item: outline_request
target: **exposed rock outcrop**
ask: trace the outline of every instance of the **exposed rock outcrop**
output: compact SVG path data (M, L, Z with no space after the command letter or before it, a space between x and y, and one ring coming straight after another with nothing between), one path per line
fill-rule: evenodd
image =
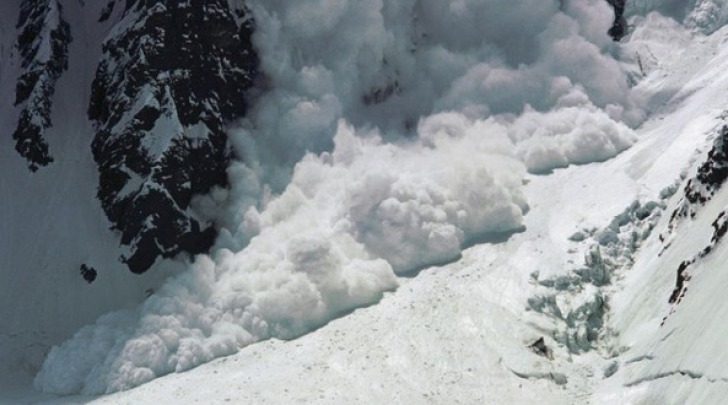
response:
M694 178L688 180L683 190L683 194L676 208L671 215L668 230L668 234L673 232L680 221L684 218L694 218L702 206L712 199L717 190L721 187L728 177L728 126L723 126L718 133L713 145L707 156L706 160L700 165ZM668 239L669 235L663 235L663 239Z
M91 149L100 171L98 197L114 228L121 232L121 241L131 249L122 259L134 273L144 272L160 257L171 257L181 252L198 253L208 250L217 234L210 224L203 223L189 210L192 196L227 184L226 170L232 156L224 129L226 123L245 114L247 109L246 92L252 85L258 68L258 60L251 41L254 24L249 12L243 5L233 6L226 0L169 2L160 0L127 0L123 16L115 25L103 46L103 55L94 80L88 116L95 124L97 131Z
M58 0L24 0L21 4L20 13L17 25L18 35L16 46L21 59L22 73L17 82L15 104L21 108L17 126L12 136L16 143L15 148L20 155L27 160L30 170L34 171L54 161L45 138L46 130L52 126L51 117L52 101L57 81L68 68L68 45L72 39L69 25L63 18L62 7Z
M728 177L728 126L724 125L718 132L708 153L703 162L698 168L694 177L688 180L682 191L682 195L670 218L667 231L659 236L663 244L663 252L669 248L682 221L696 219L702 212L705 205L712 201L717 191L722 188ZM720 244L728 230L728 209L723 209L712 222L713 234L709 243L701 250L688 259L682 261L676 271L676 277L675 286L668 300L669 304L679 305L687 293L689 281L692 277L691 271L694 264L712 253L718 244ZM675 310L674 306L670 312L663 320L663 324Z

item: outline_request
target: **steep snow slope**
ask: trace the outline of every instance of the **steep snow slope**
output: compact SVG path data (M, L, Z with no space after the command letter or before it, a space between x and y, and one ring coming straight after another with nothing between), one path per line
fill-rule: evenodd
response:
M670 221L665 217L660 228L661 238L654 238L647 244L624 281L625 288L616 295L614 301L614 327L622 332L619 341L626 351L621 357L624 362L623 368L600 391L596 398L602 403L722 403L728 393L728 378L724 346L726 304L723 291L727 281L725 269L728 249L722 239L722 216L728 202L728 195L720 180L711 193L703 193L707 201L688 202L682 190L691 181L695 185L699 166L712 160L709 156L715 142L725 135L723 128L726 123L725 107L728 103L725 91L728 81L725 74L725 65L728 54L723 45L728 38L728 31L724 28L702 41L701 46L688 48L681 55L682 60L695 60L702 74L689 81L682 89L688 109L677 110L677 118L684 122L690 117L705 116L704 124L691 129L696 135L705 134L709 137L695 145L695 163L684 172L686 177L665 213L677 211L687 203L689 215Z
M707 204L696 207L695 219L685 218L669 231L670 215L680 201L685 183L694 177L725 122L724 108L728 103L728 53L721 48L728 35L726 27L707 37L690 34L671 21L652 16L633 34L625 54L630 59L635 55L633 68L638 88L652 110L652 118L641 127L637 144L611 161L557 170L545 176L529 176L525 191L532 208L524 218L525 232L469 248L454 264L426 269L413 278L400 278L401 287L374 306L359 310L296 340L286 342L274 340L249 346L236 355L220 359L183 374L162 377L136 389L96 399L95 403L180 403L241 401L283 403L298 401L325 403L394 401L398 403L590 403L719 403L726 393L725 360L722 356L723 272L719 271L728 256L727 249L718 243L712 253L690 267L689 289L678 306L669 304L679 263L700 253L714 234L713 222L728 203L728 192L721 188ZM655 226L637 251L609 259L617 261L608 283L595 282L595 278L576 277L594 244L600 244L606 258L611 248L608 225L635 201L658 201L644 223L617 222L617 238ZM564 321L582 313L590 319L601 318L605 324L594 339L578 340L581 332ZM551 291L563 318L525 309L545 291ZM542 337L552 353L541 356L528 346ZM680 179L684 178L673 196L660 192ZM89 398L60 398L58 403L88 402ZM562 281L569 286L552 289Z

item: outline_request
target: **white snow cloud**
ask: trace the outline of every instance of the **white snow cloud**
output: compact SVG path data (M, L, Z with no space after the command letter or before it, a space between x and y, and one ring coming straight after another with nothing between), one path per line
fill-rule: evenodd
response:
M607 112L585 106L567 107L544 113L533 111L526 112L511 123L509 133L516 145L516 154L527 166L530 172L543 173L559 167L565 167L571 164L581 164L606 160L627 149L636 140L631 130L624 124L611 119Z
M250 2L258 23L256 40L270 89L257 102L244 127L247 131L234 131L233 142L263 182L279 193L289 181L292 166L308 151L320 152L331 149L337 120L344 117L356 127L379 127L387 140L413 135L414 127L421 117L453 110L464 113L473 119L482 119L495 114L520 114L527 104L539 111L548 111L554 107L557 100L550 96L552 79L562 76L581 88L590 102L600 108L618 104L624 112L619 119L634 127L642 121L642 112L631 97L626 76L612 56L616 48L605 33L611 24L611 11L604 0L573 0L566 2L554 0L465 0L445 2L437 0L363 0L355 2L312 0L296 1L271 0Z
M239 229L222 233L218 251L211 257L199 256L190 269L171 279L136 311L109 315L78 332L70 342L53 349L36 381L39 389L64 394L80 391L95 393L127 389L164 374L182 371L236 351L241 347L268 337L294 338L349 310L378 301L384 292L397 286L396 274L404 274L425 265L456 259L465 243L485 233L519 231L526 204L520 188L524 167L518 160L500 154L508 139L503 127L493 122L470 123L462 117L431 117L421 124L425 139L397 145L383 143L376 132L360 134L341 121L338 126L333 153L306 156L298 163L286 191L270 201L261 212L249 206ZM246 248L233 251L222 246L239 246L241 239L251 239ZM447 119L460 119L459 125L448 125ZM490 130L495 132L493 137L483 136Z
M634 0L627 2L626 13L628 16L633 15L639 15L644 16L651 12L656 12L681 22L687 27L697 32L705 34L710 34L718 29L728 23L728 1L724 0Z
M611 55L615 47L606 36L609 8L600 0L461 0L445 2L438 0L261 0L249 2L257 21L256 39L268 88L258 99L248 117L230 132L231 142L242 159L229 168L231 189L219 189L195 202L202 216L214 217L223 229L212 255L199 257L134 311L106 315L51 352L36 379L36 387L53 393L107 392L130 388L167 373L183 371L267 337L292 338L310 330L353 308L375 303L398 283L395 276L458 258L464 246L489 234L519 231L527 205L521 187L526 170L536 172L607 159L627 148L634 140L629 125L639 124L643 113L630 94L625 75Z

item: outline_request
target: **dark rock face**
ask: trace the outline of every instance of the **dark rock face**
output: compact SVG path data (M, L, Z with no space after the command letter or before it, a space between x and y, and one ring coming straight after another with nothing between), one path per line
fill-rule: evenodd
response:
M63 19L61 6L57 0L24 0L21 5L17 28L19 33L16 46L21 58L22 73L17 83L15 105L21 107L18 124L12 136L16 142L15 150L26 159L31 170L35 171L42 166L46 166L53 161L45 136L45 131L52 126L50 115L52 106L52 99L57 81L68 68L68 46L71 40L70 25Z
M207 192L214 186L227 186L226 169L232 157L224 129L225 123L246 114L246 91L252 86L258 67L258 60L251 42L254 25L248 9L234 9L227 0L191 1L127 0L123 16L103 46L103 54L93 85L88 115L95 124L97 131L92 144L92 152L99 169L98 197L114 228L121 232L121 242L130 247L130 254L121 258L135 274L144 272L160 257L171 257L181 252L200 253L209 249L216 235L215 229L195 218L189 207L193 195Z
M100 16L98 21L100 22L104 22L108 20L113 12L116 4L116 0L110 0L110 2L103 8Z
M703 204L713 196L714 194L722 185L728 177L728 126L723 126L715 142L713 148L709 151L707 159L699 169L695 180L697 184L702 185L703 192L693 187L689 190L686 188L686 197L691 203L699 202Z
M92 267L87 266L86 264L82 264L80 267L80 273L84 280L89 284L93 283L96 280L97 276L97 271Z
M723 184L728 178L728 126L724 126L718 134L705 162L699 167L696 176L688 181L683 190L683 195L677 207L673 212L670 219L668 230L671 231L675 228L677 222L682 218L695 217L700 207L704 205L713 198L716 191L721 188Z
M700 260L706 257L712 253L718 244L720 244L728 231L728 211L721 211L711 225L713 228L713 233L710 243L703 248L700 252L690 259L681 262L676 272L676 280L675 287L667 302L673 305L668 315L664 317L662 322L663 326L669 316L676 311L674 306L679 305L686 294L688 289L688 284L692 277L690 273L691 266Z
M618 41L622 39L626 34L627 28L627 23L624 14L626 0L606 0L614 9L614 21L612 26L609 30L608 33L614 41Z

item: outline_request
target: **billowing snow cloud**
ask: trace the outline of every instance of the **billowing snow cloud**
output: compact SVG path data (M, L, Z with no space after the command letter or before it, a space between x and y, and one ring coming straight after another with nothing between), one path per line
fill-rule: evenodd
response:
M378 301L384 292L397 286L396 274L403 274L428 264L457 259L463 244L484 234L518 231L526 204L520 188L524 168L519 161L493 152L509 142L504 128L494 123L451 123L461 117L435 117L422 122L423 140L397 146L383 143L377 133L357 134L351 126L339 123L333 152L306 156L296 166L290 185L260 213L253 207L248 208L238 230L224 232L218 245L238 246L239 238L255 233L246 248L234 252L221 246L213 257L199 257L189 270L170 280L135 312L113 314L82 330L68 343L53 350L37 379L40 388L58 393L115 391L139 385L159 375L185 370L215 358L234 353L238 348L268 337L293 338L322 324L347 310ZM493 130L492 137L482 135Z
M705 34L709 34L728 23L728 1L724 0L633 0L627 2L626 15L644 15L650 12L656 11L664 15L684 23L685 26L694 30Z
M610 118L634 126L642 121L642 113L631 99L627 80L613 54L617 48L606 34L612 22L612 11L604 0L464 0L443 2L439 0L363 0L359 1L315 0L295 1L269 0L250 3L259 24L256 38L270 89L257 101L253 112L233 137L233 143L260 180L280 192L289 181L292 166L308 151L318 152L330 150L338 118L345 118L357 127L378 127L386 140L415 135L415 127L420 118L439 112L457 111L474 120L500 114L520 114L527 105L543 113L554 108L566 92L581 91L585 100L600 109L618 105L621 113Z
M546 113L528 111L513 121L509 127L509 134L516 144L516 154L527 166L530 172L543 173L559 167L565 167L571 164L581 164L606 160L626 149L635 141L632 131L624 124L611 120L606 112L582 106L563 108Z
M377 302L386 291L396 288L398 276L426 266L458 259L463 247L488 235L520 231L527 206L521 187L526 171L540 173L571 164L605 160L628 148L635 139L630 128L643 120L639 106L632 100L626 77L612 55L616 47L605 34L611 23L611 11L603 0L267 0L249 1L257 21L256 41L267 80L249 117L230 130L231 142L242 159L230 168L231 189L214 191L196 202L200 215L216 219L222 231L213 254L196 258L194 264L171 279L135 310L106 315L51 352L36 379L36 387L53 393L101 393L130 388L167 373L182 371L269 337L294 338L349 310Z

